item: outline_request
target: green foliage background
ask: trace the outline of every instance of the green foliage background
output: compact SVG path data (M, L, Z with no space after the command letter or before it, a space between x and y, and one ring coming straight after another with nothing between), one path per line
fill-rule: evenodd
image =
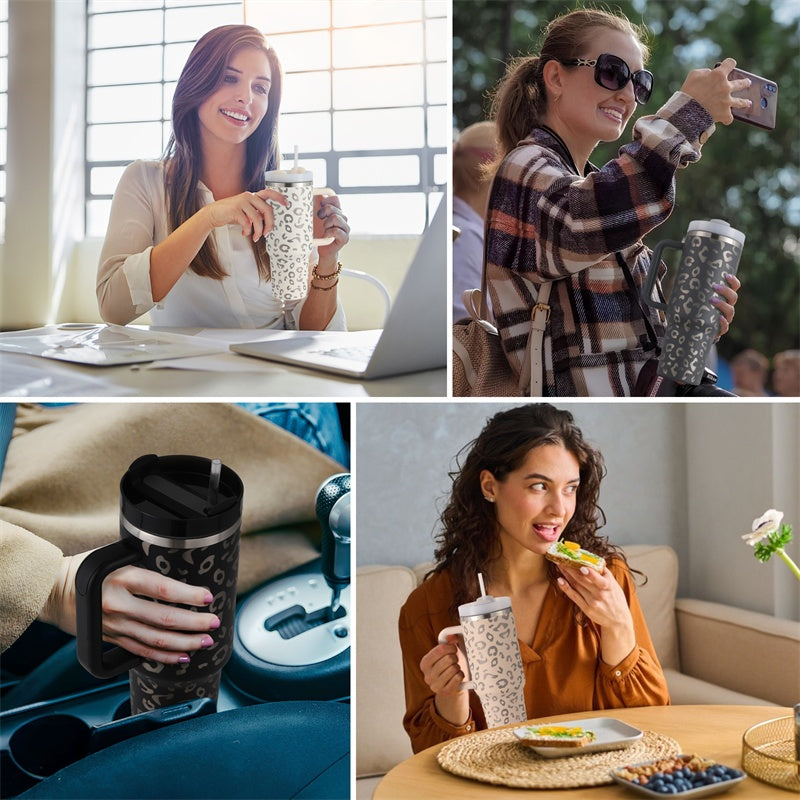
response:
M719 344L719 355L729 358L746 347L754 347L770 357L782 350L800 348L800 0L621 0L611 3L566 3L553 0L453 0L453 125L459 129L488 116L488 93L502 75L508 58L537 51L542 27L555 16L588 5L621 12L650 31L651 56L647 66L657 78L651 101L635 115L654 113L681 85L690 69L710 66L725 57L735 57L738 67L776 81L779 87L777 128L770 133L736 121L728 127L720 125L703 150L701 162L677 173L677 204L671 218L646 239L650 247L663 238L681 239L692 219L723 218L747 235L738 275L742 283L734 326ZM633 120L618 143L601 144L591 158L598 167L615 157L619 146L630 140Z

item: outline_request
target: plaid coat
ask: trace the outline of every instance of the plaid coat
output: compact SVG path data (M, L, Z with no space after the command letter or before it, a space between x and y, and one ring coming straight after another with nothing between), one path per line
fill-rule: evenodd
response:
M538 128L503 160L494 179L490 195L486 223L486 253L490 295L504 350L513 369L518 375L525 355L532 310L542 281L553 281L549 302L551 313L544 342L545 394L549 396L631 396L640 369L648 359L657 356L664 331L663 315L639 300L651 255L640 239L668 217L674 204L676 170L700 159L701 145L713 131L713 121L705 109L688 95L678 92L655 115L639 118L633 129L633 141L620 149L619 156L600 169L588 164L585 176L578 175L562 142L548 130Z

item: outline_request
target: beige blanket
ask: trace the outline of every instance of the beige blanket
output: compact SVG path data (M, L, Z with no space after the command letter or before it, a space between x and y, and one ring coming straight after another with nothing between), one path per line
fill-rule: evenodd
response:
M38 615L54 579L60 555L79 553L113 541L119 536L119 481L131 462L143 454L182 454L218 458L240 476L245 488L239 575L239 592L247 591L271 577L318 556L319 529L314 516L315 493L322 480L344 468L297 437L235 405L216 403L124 403L94 403L47 409L36 406L20 406L0 485L0 523L0 559L0 638L5 649Z

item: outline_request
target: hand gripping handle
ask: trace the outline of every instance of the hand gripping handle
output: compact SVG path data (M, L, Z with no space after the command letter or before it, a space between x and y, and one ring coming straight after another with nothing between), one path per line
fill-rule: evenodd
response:
M643 296L644 302L654 308L665 311L667 310L667 304L653 299L653 291L661 260L662 252L667 246L681 251L684 243L673 240L665 240L658 243L653 251L646 279Z
M438 644L448 644L448 636L457 635L463 637L463 627L459 625L457 626L451 626L444 629L439 633L438 640ZM471 679L468 666L467 680L461 683L458 690L476 689L475 684ZM468 658L462 649L465 659L468 665Z
M138 562L142 556L135 544L123 539L91 552L80 565L75 578L76 592L76 631L78 661L93 675L100 678L111 678L136 666L144 660L117 646L103 653L102 624L102 584L106 576L118 568Z

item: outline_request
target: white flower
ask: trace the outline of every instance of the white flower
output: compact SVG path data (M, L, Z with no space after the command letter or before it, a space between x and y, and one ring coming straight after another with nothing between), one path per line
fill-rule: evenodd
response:
M769 509L760 517L753 521L752 526L752 532L742 536L742 539L748 544L753 546L770 534L780 529L784 513L775 509Z

